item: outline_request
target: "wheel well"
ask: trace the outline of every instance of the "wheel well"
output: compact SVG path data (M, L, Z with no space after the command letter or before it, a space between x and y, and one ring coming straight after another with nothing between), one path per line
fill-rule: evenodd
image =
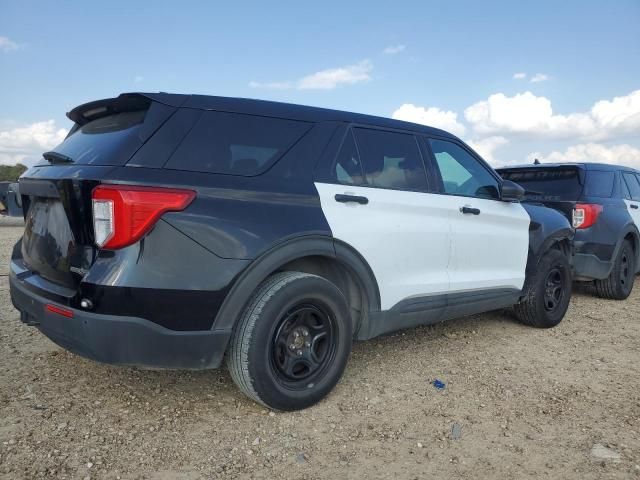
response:
M571 244L569 239L563 239L555 242L549 247L549 250L554 249L559 251L569 257L571 256Z
M356 333L363 319L366 312L367 300L365 290L356 275L347 267L339 261L335 259L319 255L314 255L296 259L285 264L280 267L271 274L282 271L298 271L317 275L326 279L336 285L344 295L348 303L353 327L354 334Z
M629 240L632 246L634 253L636 253L637 255L638 249L638 237L632 232L628 232L624 238L624 240Z

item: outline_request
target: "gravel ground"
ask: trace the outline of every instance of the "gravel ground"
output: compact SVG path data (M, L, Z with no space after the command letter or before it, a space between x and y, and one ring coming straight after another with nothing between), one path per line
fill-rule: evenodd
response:
M576 479L640 478L640 318L640 287L626 302L606 301L594 297L588 287L576 288L568 315L557 329L537 330L518 325L507 311L484 314L356 344L343 380L326 400L302 413L272 413L239 394L225 370L198 372L154 371L112 367L91 362L61 350L32 327L23 326L10 303L6 273L0 279L0 367L0 478L143 478L147 479L254 478L529 478ZM7 266L11 246L21 233L21 227L0 227L0 261ZM430 382L437 378L446 383L446 388L438 391Z

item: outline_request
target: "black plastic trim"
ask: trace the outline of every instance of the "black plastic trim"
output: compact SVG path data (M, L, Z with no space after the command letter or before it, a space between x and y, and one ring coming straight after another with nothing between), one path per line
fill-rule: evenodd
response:
M357 340L367 340L388 333L409 328L437 323L448 320L465 316L508 307L518 302L521 296L521 289L487 289L485 290L470 291L415 297L403 300L386 311L371 312L367 324L360 329L357 336Z

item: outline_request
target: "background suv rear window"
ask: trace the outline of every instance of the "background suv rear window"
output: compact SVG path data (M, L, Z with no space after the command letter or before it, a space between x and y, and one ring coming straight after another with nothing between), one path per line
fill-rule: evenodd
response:
M276 118L240 114L208 111L203 113L197 123L166 164L164 168L212 173L244 175L249 176L258 174L264 171L310 129L310 123Z
M537 167L520 170L502 170L499 172L502 178L518 183L527 190L527 197L532 198L540 197L550 200L559 200L574 201L578 199L582 192L582 185L579 173L576 168L542 168Z

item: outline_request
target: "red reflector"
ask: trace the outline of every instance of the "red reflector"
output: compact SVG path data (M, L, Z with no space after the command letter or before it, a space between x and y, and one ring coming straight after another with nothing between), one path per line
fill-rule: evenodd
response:
M145 235L165 212L183 210L192 202L196 195L195 191L187 190L153 187L121 185L99 185L92 192L94 223L94 232L98 246L107 249L118 249L133 244Z
M58 314L65 317L69 318L73 318L73 311L53 304L47 304L46 306L46 310L52 313Z

